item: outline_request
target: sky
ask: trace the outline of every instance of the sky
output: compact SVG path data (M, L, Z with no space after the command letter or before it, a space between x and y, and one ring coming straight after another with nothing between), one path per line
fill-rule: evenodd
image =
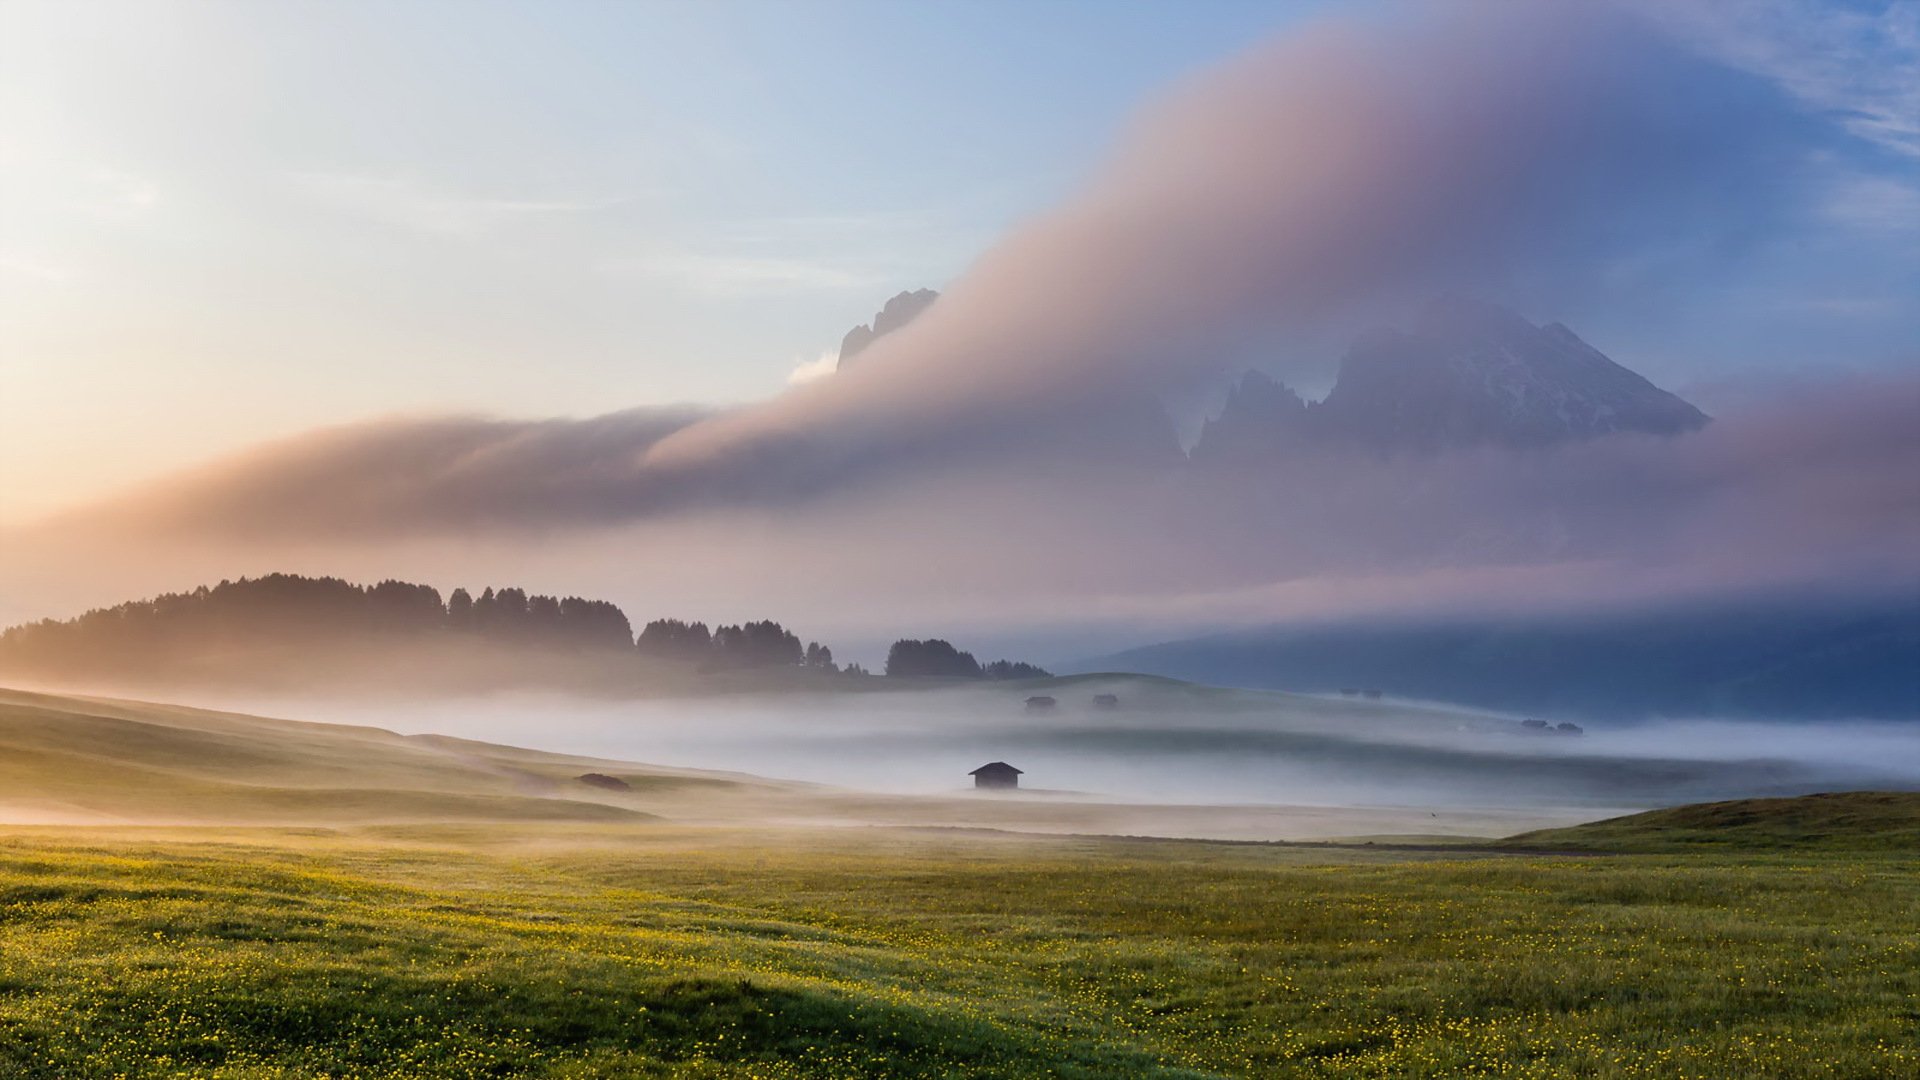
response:
M1132 632L1465 603L1569 605L1687 593L1920 581L1920 423L1920 8L1908 3L1491 4L39 4L14 1L0 7L0 518L0 621L274 568L571 591L710 620L791 615L882 641L905 613L1011 637L1054 622ZM1202 399L1249 365L1322 390L1347 336L1448 291L1500 300L1540 323L1556 321L1718 417L1706 433L1654 446L1612 441L1531 458L1308 462L1291 490L1202 490L1113 458L1140 399ZM830 378L789 385L896 290L942 288L930 311Z
M14 0L0 8L0 522L20 520L289 429L387 414L462 410L519 416L588 415L640 404L747 401L769 395L895 290L950 282L1006 228L1044 210L1083 180L1133 111L1171 82L1325 13L1317 3L1100 4L670 3L635 4L102 2L81 5ZM1809 362L1884 365L1914 336L1912 251L1920 196L1878 162L1870 174L1834 182L1836 229L1895 234L1881 243L1786 234L1757 238L1742 273L1623 311L1620 304L1592 303L1581 326L1658 378L1711 391L1730 378ZM1910 6L1741 5L1742 19L1699 16L1716 47L1834 112L1900 109L1850 153L1912 159L1914 16Z
M1007 227L1053 202L1078 181L1136 104L1165 82L1304 16L1310 4L1111 5L1099 3L901 5L892 3L257 3L153 0L75 4L12 0L0 7L0 522L23 518L289 429L393 413L463 410L519 416L588 415L636 405L764 398L898 290L946 283Z

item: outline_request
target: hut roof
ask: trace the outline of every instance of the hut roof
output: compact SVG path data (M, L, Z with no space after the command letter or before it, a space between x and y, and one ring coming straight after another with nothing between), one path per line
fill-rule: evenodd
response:
M993 761L971 771L969 775L976 775L990 773L1008 774L1021 774L1023 771L1002 761Z

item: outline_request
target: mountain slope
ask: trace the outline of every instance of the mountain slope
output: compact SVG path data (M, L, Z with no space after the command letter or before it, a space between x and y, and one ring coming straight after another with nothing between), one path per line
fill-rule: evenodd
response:
M1377 687L1391 694L1484 708L1582 718L1736 715L1754 717L1920 719L1920 600L1908 598L1861 605L1750 605L1691 611L1648 611L1587 617L1481 619L1415 624L1343 624L1272 629L1162 643L1072 665L1083 670L1129 670L1220 684L1315 692Z
M844 335L839 351L836 367L845 368L878 339L907 325L930 307L938 297L936 290L924 289L900 292L889 299L869 324L857 325Z
M1317 412L1326 435L1386 448L1425 450L1487 442L1527 447L1622 432L1670 435L1696 429L1708 419L1698 409L1595 350L1560 323L1537 327L1506 309L1449 298L1430 305L1410 332L1383 331L1360 341L1344 360L1337 384Z

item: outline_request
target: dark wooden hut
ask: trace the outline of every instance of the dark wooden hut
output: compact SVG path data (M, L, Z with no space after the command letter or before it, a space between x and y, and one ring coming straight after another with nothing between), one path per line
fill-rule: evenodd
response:
M974 779L976 788L989 789L1013 789L1018 787L1018 778L1023 771L1002 761L994 761L972 770L970 774Z

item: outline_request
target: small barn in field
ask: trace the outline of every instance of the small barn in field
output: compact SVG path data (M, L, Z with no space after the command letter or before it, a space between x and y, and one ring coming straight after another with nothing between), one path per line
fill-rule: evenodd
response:
M631 791L631 785L626 781L618 777L600 773L589 772L576 777L577 782L589 786L612 791Z
M1023 771L1002 761L994 761L972 770L970 774L974 779L976 788L989 789L1013 789L1018 787L1018 778Z
M1046 695L1037 695L1026 698L1025 705L1028 712L1041 712L1054 710L1058 702L1054 697Z
M1093 696L1092 703L1094 708L1102 710L1115 710L1119 708L1120 701L1117 695L1110 693L1103 693Z

